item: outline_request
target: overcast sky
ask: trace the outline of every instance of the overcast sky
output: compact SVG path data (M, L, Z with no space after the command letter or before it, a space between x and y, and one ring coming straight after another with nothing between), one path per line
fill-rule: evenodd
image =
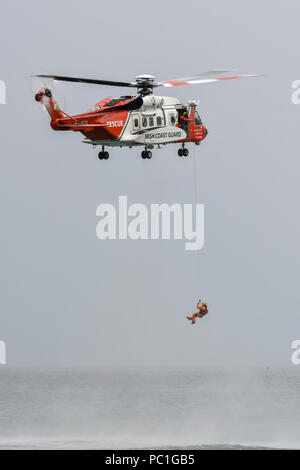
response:
M7 343L7 357L9 365L37 365L162 366L169 367L218 364L290 364L291 342L300 337L299 242L299 140L300 107L291 104L291 82L300 78L298 49L300 2L247 1L131 1L121 2L53 0L43 9L38 1L17 2L13 0L1 4L0 28L1 56L0 78L7 84L7 104L0 106L1 140L0 179L2 227L1 232L1 297L0 338ZM56 133L50 129L48 118L34 101L29 78L31 73L47 72L117 80L132 80L140 73L150 73L162 80L194 74L214 68L234 68L243 73L264 73L266 78L261 78L162 90L162 94L179 97L183 101L200 98L200 114L210 134L200 147L190 145L190 159L178 159L176 144L154 151L152 160L141 160L140 149L112 149L110 161L98 161L96 150L82 144L80 134ZM205 248L199 253L185 251L183 241L101 241L96 238L96 208L102 202L117 203L118 195L127 195L130 203L192 203L195 199L194 173L195 165L198 185L197 201L205 205ZM123 89L60 83L56 93L66 96L66 110L70 113L84 112L105 96L118 96L127 92ZM210 314L193 328L187 321L185 315L194 311L199 296L208 301ZM198 268L201 274L200 293L197 278Z

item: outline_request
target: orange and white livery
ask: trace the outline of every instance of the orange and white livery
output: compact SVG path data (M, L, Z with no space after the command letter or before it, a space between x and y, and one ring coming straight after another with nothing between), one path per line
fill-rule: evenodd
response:
M99 159L106 159L110 156L104 147L128 147L143 146L142 158L152 158L152 148L172 143L180 144L178 156L188 156L187 143L194 143L198 146L207 135L207 131L199 115L197 108L199 101L191 100L183 105L177 98L153 95L153 89L159 86L169 87L174 86L207 83L232 79L251 77L256 75L214 76L227 71L210 71L193 77L162 82L156 82L154 77L150 75L141 75L137 77L135 82L120 82L51 75L37 75L40 77L63 81L87 83L94 83L103 85L138 88L138 96L122 96L118 98L106 98L96 104L93 111L77 115L70 116L60 108L50 89L45 87L39 90L35 97L37 101L44 105L50 116L52 129L56 131L68 131L79 132L85 137L83 142L94 146L100 145L102 149L99 153ZM188 117L185 119L179 119L182 114Z

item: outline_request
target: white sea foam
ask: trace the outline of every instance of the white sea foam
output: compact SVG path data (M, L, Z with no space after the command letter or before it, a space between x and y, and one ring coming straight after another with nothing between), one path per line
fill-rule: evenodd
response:
M120 372L45 370L16 370L7 368L0 371L0 449L72 449L185 448L234 448L238 446L254 448L300 448L300 375L295 369L289 370L277 369L234 371L210 370L157 372L153 371Z

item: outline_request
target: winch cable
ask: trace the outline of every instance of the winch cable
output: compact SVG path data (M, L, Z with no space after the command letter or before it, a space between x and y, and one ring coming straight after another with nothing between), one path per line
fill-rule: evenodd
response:
M194 207L195 205L194 213L196 214L196 209L198 202L199 193L198 188L198 183L199 179L198 172L197 157L197 153L194 148L191 153L192 153L192 157L193 163L192 167L193 169L194 191ZM201 276L200 255L200 251L202 250L198 250L195 255L196 259L196 292L200 297L201 291ZM195 227L196 225L196 215L195 216Z

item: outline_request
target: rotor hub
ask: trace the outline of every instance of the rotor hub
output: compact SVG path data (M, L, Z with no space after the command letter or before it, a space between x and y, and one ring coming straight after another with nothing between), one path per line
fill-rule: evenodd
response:
M153 93L153 88L155 85L155 77L151 75L145 74L143 74L136 77L136 82L139 95L140 94L143 96L149 95Z

